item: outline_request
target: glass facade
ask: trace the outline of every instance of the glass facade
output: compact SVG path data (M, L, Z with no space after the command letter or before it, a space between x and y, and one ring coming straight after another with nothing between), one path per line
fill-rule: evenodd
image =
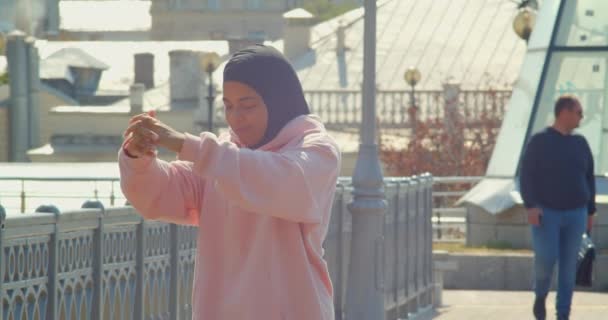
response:
M229 10L242 10L265 11L276 11L281 12L293 6L289 0L212 0L176 0L173 3L176 9L183 10L193 9L194 10L210 10L214 11ZM0 0L1 1L10 1L8 0Z
M552 55L545 81L543 85L535 119L533 123L532 131L536 133L552 123L554 119L553 108L555 100L562 94L574 94L580 99L584 112L584 117L577 132L585 136L590 144L595 159L597 175L608 172L607 160L606 156L608 140L608 111L606 95L608 88L608 72L606 72L608 57L608 51L594 52L557 52Z
M531 135L552 124L554 120L553 110L556 99L563 94L574 94L580 99L585 115L580 127L576 132L585 136L591 147L595 160L596 174L604 176L608 170L608 0L545 0L542 4L524 63L518 80L514 87L513 94L487 173L488 176L515 176L525 144Z
M559 29L556 44L559 46L608 46L608 1L604 0L568 0L564 1L562 13L560 19Z

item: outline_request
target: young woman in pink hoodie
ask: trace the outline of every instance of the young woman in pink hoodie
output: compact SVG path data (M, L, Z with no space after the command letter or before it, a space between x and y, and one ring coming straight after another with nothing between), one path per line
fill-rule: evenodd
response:
M231 133L218 137L208 131L196 136L176 131L155 118L155 114L142 114L131 119L119 157L122 191L133 206L144 218L198 226L199 233L192 302L194 319L201 320L327 320L334 319L333 292L322 245L327 232L340 164L340 150L317 117L310 115L297 74L282 54L270 47L256 45L238 52L228 62L224 71L223 96L226 118ZM156 158L156 146L175 151L178 161L166 162Z

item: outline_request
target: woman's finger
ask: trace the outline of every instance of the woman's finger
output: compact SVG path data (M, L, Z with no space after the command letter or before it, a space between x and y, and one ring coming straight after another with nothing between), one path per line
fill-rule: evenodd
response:
M146 118L152 118L152 116L148 113L142 113L135 116L134 116L129 120L129 124L131 124L137 121L140 121L145 119Z
M143 132L144 130L144 135L154 143L155 143L159 142L160 138L160 136L156 133L153 131L146 128L142 128Z
M141 120L142 117L147 115L144 113L140 114L139 114L130 118L129 121L129 125L135 122L136 121Z
M124 147L128 152L130 154L137 157L141 156L142 154L138 145L135 140L131 139L129 141L125 143Z
M142 137L148 140L153 143L155 143L159 141L159 135L153 131L141 125L139 125L134 132L134 134Z
M153 145L152 143L146 139L138 136L135 136L131 142L132 143L130 143L133 147L139 154L143 154L147 152L147 150L154 146Z
M141 121L136 121L138 122L131 123L124 132L123 135L125 138L133 134L135 131L137 127L140 122Z
M143 136L147 136L151 139L153 140L157 140L158 138L158 134L154 133L154 131L150 130L149 127L151 126L148 121L144 120L140 120L136 122L135 122L128 127L125 131L123 135L125 137L126 137L131 134L138 134ZM146 127L146 122L148 122L148 124Z

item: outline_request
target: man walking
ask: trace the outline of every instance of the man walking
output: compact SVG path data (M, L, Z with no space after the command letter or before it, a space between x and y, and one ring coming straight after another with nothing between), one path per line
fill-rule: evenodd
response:
M577 254L585 228L591 229L595 210L595 185L593 157L589 146L584 136L573 134L573 130L578 127L583 116L581 104L576 97L569 95L559 97L554 107L555 121L553 125L531 137L523 157L520 175L520 187L532 232L534 255L534 283L535 299L533 312L536 319L544 320L546 316L545 300L549 290L555 264L558 263L558 282L556 308L558 320L568 320L576 277Z

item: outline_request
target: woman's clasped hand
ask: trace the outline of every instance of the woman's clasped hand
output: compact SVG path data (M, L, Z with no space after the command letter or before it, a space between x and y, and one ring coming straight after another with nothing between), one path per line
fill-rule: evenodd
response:
M131 156L140 157L147 155L151 156L155 155L157 151L157 147L162 147L177 153L179 153L183 144L184 138L184 134L173 129L158 119L154 110L134 116L130 119L128 128L124 132L123 136L125 140L123 147Z

